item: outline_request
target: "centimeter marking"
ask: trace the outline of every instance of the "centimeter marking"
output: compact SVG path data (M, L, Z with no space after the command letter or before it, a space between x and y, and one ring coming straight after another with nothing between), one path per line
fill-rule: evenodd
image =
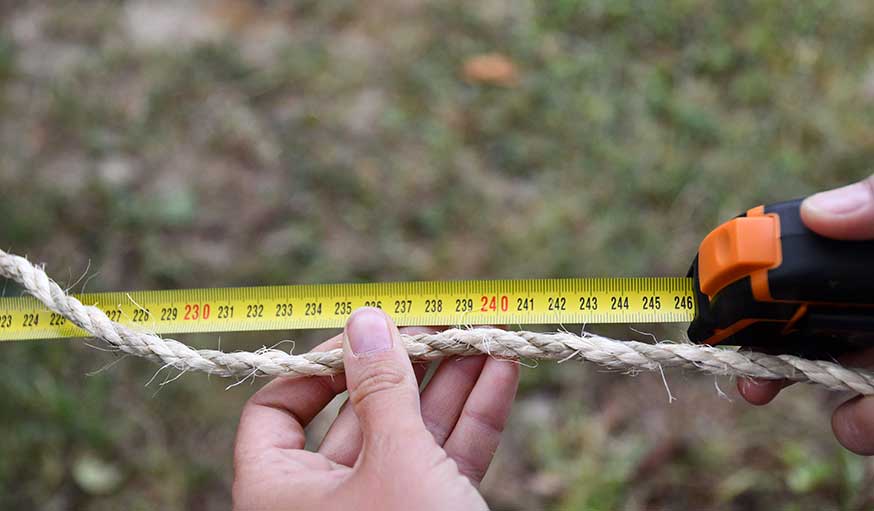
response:
M354 309L364 306L382 307L399 325L501 325L689 322L695 317L695 302L691 278L597 278L449 281L303 285L98 293L75 295L83 304L97 306L112 320L131 327L160 334L340 328ZM88 337L86 333L59 315L51 312L31 297L0 298L0 341Z

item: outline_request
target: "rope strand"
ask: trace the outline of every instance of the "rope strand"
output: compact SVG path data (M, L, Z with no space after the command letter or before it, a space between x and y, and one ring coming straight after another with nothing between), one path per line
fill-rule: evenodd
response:
M650 344L633 341L621 341L591 334L516 332L492 328L451 329L436 333L401 336L412 360L427 361L452 356L465 356L483 354L509 359L576 360L592 362L611 370L629 372L642 370L657 371L666 368L690 369L719 376L745 376L819 384L831 390L850 391L865 395L874 395L874 373L825 361L811 360L789 355L771 355L755 352L742 352L685 343L662 342ZM223 352L218 350L194 349L178 341L146 332L136 331L112 321L97 307L85 305L69 295L42 270L24 258L0 250L0 275L16 282L53 312L60 314L90 334L125 353L142 357L181 371L200 371L224 377L273 376L296 377L329 375L343 372L342 349L297 355L267 348L253 352Z

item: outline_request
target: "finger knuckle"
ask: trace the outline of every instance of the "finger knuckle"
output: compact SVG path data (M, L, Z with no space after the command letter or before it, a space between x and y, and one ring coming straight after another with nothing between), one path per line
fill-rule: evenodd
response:
M396 392L403 388L407 378L403 371L390 365L378 363L365 368L353 390L350 394L350 399L354 405L358 405L372 399L377 398L387 393L391 393Z
M465 409L462 413L463 417L475 428L481 431L486 435L500 436L503 432L505 424L505 420L501 417L496 416L496 414L488 413L483 413L469 409Z

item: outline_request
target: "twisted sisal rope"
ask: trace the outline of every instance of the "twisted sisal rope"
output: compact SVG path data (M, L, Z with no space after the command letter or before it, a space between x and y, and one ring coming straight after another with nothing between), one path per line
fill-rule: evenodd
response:
M431 334L404 335L403 340L412 360L425 361L451 356L485 354L512 359L582 360L593 362L609 369L630 372L641 370L655 371L664 368L687 368L714 375L759 377L820 384L832 390L851 391L866 395L874 395L874 373L825 361L810 360L788 355L773 356L755 352L740 352L704 346L666 342L651 344L632 341L620 341L590 334L515 332L491 328L453 329ZM254 352L225 352L205 349L197 350L175 340L163 338L151 333L136 331L112 321L97 307L87 306L70 296L43 271L24 258L0 250L0 276L14 280L49 309L63 316L89 333L125 353L147 358L182 371L200 371L225 377L272 376L299 377L342 373L342 351L313 352L297 355L267 348Z

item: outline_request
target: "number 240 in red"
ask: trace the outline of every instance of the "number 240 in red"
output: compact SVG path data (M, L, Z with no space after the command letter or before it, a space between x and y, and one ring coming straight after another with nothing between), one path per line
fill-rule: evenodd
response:
M509 308L509 299L507 295L482 295L480 301L481 306L480 311L483 312L507 312Z

